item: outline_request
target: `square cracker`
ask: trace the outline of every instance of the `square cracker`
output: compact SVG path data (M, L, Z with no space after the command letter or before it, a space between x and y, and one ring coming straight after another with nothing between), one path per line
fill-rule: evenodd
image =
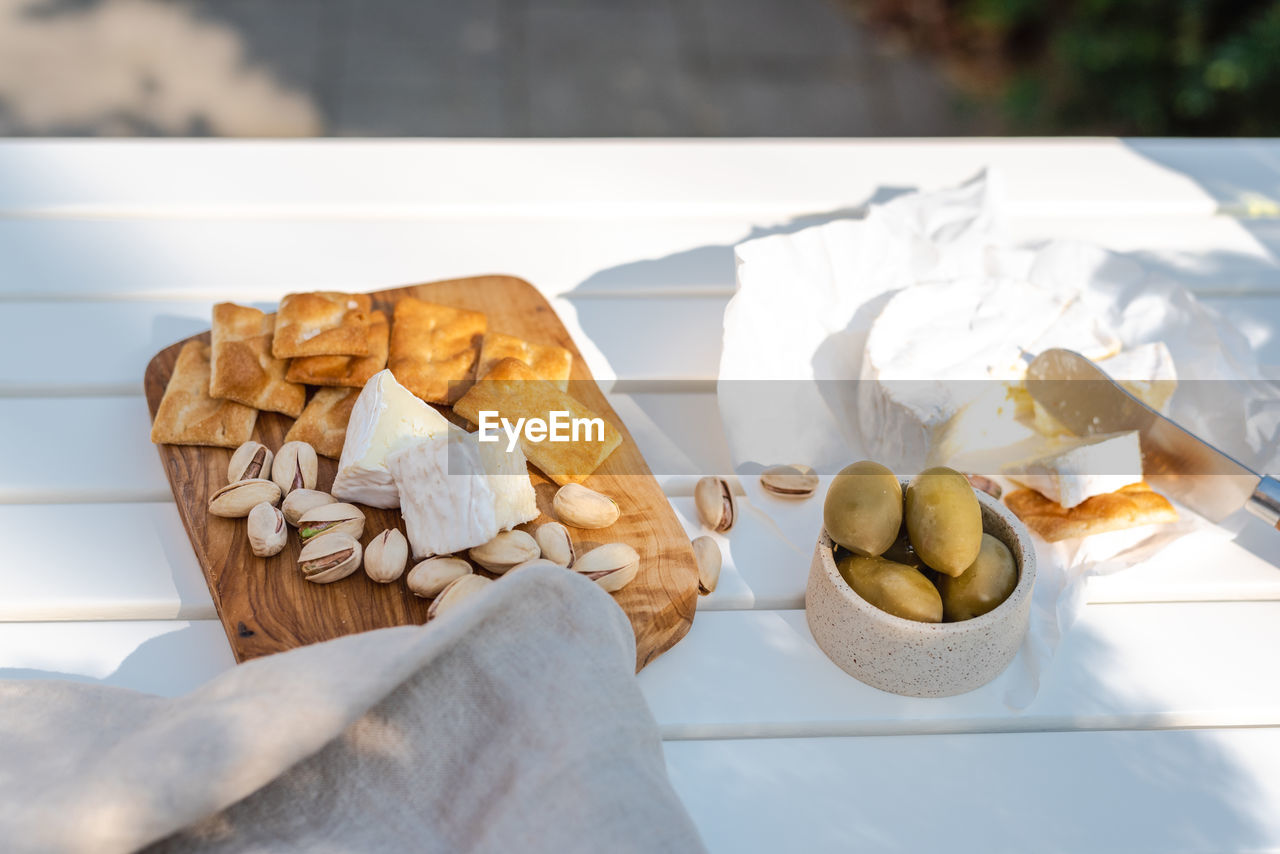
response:
M302 441L312 445L318 454L335 459L340 458L352 409L362 389L341 387L328 387L317 390L300 416L290 428L285 437L285 441Z
M541 418L549 424L552 411L567 411L569 418L601 418L604 424L603 440L595 439L596 431L588 431L585 437L575 442L529 441L521 431L520 445L528 460L556 483L562 485L586 480L621 443L621 434L614 426L549 381L538 378L527 365L515 359L504 359L454 404L454 411L478 426L481 412L494 412L514 425L521 418Z
M275 318L256 309L229 303L218 303L213 309L210 395L216 398L227 399L262 410L275 411L294 417L300 414L305 403L306 390L303 385L286 381L286 361L272 357L271 347Z
M539 379L551 381L562 391L567 391L572 365L572 354L568 349L554 345L538 345L503 333L487 332L483 340L476 377L482 380L497 363L506 358L513 358L527 365Z
M458 398L473 378L481 341L486 329L486 316L482 313L434 304L410 297L399 299L395 307L391 333L388 366L397 380L421 399L430 403L447 404Z
M1100 533L1127 529L1143 525L1174 522L1178 518L1177 511L1165 497L1155 492L1143 481L1109 493L1093 496L1069 510L1031 489L1016 489L1003 499L1009 507L1025 524L1046 541L1053 542Z
M388 352L390 326L385 313L376 310L370 313L370 321L366 329L369 351L367 356L311 356L295 358L290 360L286 377L291 382L322 386L338 386L360 388L374 375L386 367Z
M183 346L157 411L150 438L153 443L214 446L234 449L249 440L258 414L256 409L232 401L213 398L209 395L211 347L193 339Z
M323 355L368 355L369 347L366 329L372 305L371 297L366 294L352 294L337 292L290 293L281 300L272 348L273 355L278 358L289 358Z

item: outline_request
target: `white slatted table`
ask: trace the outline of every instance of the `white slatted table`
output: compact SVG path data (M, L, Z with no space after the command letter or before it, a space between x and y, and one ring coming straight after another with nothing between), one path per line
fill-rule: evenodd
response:
M377 287L486 272L521 274L550 296L600 379L615 380L616 404L685 520L691 519L690 473L730 471L714 398L721 315L733 289L732 244L767 229L792 228L858 207L881 188L941 188L990 165L1002 169L1010 201L1009 236L1021 241L1070 236L1138 254L1241 324L1267 364L1280 365L1280 143L1167 141L885 141L577 142L0 142L0 541L0 677L69 677L176 695L233 665L230 653L149 439L140 379L148 357L163 346L208 326L210 304L223 298L270 304L292 289ZM1280 849L1280 537L1251 522L1235 542L1204 538L1123 574L1091 581L1085 614L1065 639L1032 707L1014 715L991 689L940 702L883 695L844 676L812 644L801 609L808 561L764 549L750 515L730 535L720 590L703 600L690 636L638 677L664 733L671 776L713 850L1211 851Z

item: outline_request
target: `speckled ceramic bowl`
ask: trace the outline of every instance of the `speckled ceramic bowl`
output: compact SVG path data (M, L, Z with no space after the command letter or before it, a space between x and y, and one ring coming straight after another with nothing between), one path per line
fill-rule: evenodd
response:
M985 532L1004 542L1012 552L1019 569L1019 581L1007 600L987 614L963 622L932 624L904 619L884 612L865 601L845 582L835 566L831 540L824 529L816 546L806 590L806 614L811 633L824 652L842 669L868 685L897 694L919 697L946 697L974 690L998 676L1013 659L1027 631L1036 567L1034 550L1027 528L1000 501L978 491Z

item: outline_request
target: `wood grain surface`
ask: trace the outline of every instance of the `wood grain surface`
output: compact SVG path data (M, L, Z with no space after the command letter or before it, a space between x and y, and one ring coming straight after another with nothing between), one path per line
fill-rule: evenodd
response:
M689 540L628 431L594 381L579 351L545 298L527 282L510 276L480 276L373 292L374 306L390 313L395 301L404 295L486 313L488 329L567 348L574 354L570 393L613 424L623 435L623 442L585 484L614 498L621 505L621 518L611 528L591 531L570 529L579 554L598 543L626 542L639 552L642 566L636 580L614 596L633 624L637 646L637 671L681 639L690 628L696 608L697 570ZM304 581L296 566L300 545L295 533L281 554L267 559L253 556L247 541L245 520L217 518L206 513L208 497L224 484L231 451L222 448L157 445L173 494L237 662L361 631L425 621L429 601L411 595L402 579L388 585L373 583L362 571L334 584L318 585ZM182 345L182 340L155 355L145 372L145 393L153 419ZM252 437L276 450L293 420L278 414L261 412ZM387 527L404 527L399 511L362 507L367 516L363 545ZM541 517L521 528L529 529L549 519L555 485L531 466ZM318 488L328 491L336 474L337 462L321 457ZM443 410L454 422L466 424L447 410ZM208 332L196 337L208 342Z

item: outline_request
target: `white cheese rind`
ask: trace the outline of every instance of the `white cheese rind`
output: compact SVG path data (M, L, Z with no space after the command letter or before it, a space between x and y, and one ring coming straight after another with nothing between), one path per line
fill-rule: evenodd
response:
M1058 440L1049 444L1046 451L1038 456L1006 465L1003 470L1004 474L1021 485L1036 490L1049 499L1069 509L1096 495L1109 493L1142 480L1142 462L1139 436L1136 431L1124 433Z
M1010 279L968 280L919 285L899 292L887 301L868 333L858 393L858 421L864 445L870 455L896 471L913 472L964 451L964 436L947 437L956 415L973 403L981 410L1005 397L1008 386L1022 381L1032 348L1062 315L1070 300L1024 281ZM988 414L975 411L966 421L968 431L983 423ZM999 433L1002 429L993 423L986 425Z
M487 475L490 488L494 495L494 511L496 522L501 530L509 530L517 525L536 519L539 514L535 492L528 472L527 461L518 443L509 453L504 442L478 442L478 434L470 434L477 442L481 463Z
M342 500L382 508L394 508L400 505L400 496L387 464L387 458L398 450L426 439L445 434L450 425L442 415L399 383L389 370L383 370L369 379L353 406L335 480L331 493Z
M446 432L398 450L387 458L387 465L399 491L401 511L414 557L420 559L435 555L452 554L491 541L500 529L495 513L495 496L481 458L478 444L472 435L455 427Z

